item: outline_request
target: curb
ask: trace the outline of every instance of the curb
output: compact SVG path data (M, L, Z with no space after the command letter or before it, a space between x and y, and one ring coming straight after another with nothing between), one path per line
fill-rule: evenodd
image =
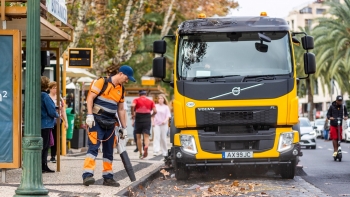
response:
M86 155L86 152L82 152L80 153L66 154L65 156L69 157L73 157Z
M148 174L143 177L140 179L134 182L130 185L125 188L117 193L116 195L119 196L133 196L128 192L131 191L136 190L140 185L144 187L145 188L150 184L152 180L156 179L162 173L158 172L161 170L158 168L156 168Z

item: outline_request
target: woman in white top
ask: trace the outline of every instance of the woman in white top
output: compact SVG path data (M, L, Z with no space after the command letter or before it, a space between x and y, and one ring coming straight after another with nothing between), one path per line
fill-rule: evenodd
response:
M60 100L60 104L57 103L57 83L54 81L53 81L49 83L49 91L50 91L49 95L54 102L56 107L57 110L58 108L58 113L59 113L61 118L64 122L64 125L67 130L68 128L68 123L67 119L66 112L65 104L61 96ZM55 163L56 163L56 158L55 160L57 149L57 128L56 121L53 129L52 132L54 140L54 146L52 146L50 147L51 151L51 157L50 162Z
M171 116L169 107L168 106L168 102L164 94L160 94L159 96L158 94L158 102L155 106L157 111L156 115L153 117L152 122L153 129L154 133L153 144L153 152L155 156L158 155L159 150L161 152L163 156L167 156L167 151L168 153L167 146L167 139L168 123L170 116Z

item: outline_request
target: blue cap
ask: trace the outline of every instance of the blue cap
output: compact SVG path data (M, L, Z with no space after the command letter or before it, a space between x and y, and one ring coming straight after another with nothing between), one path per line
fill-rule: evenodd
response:
M135 78L133 76L133 70L130 66L126 65L123 65L119 68L119 72L121 72L126 75L127 75L128 79L134 82L136 82Z
M139 90L139 95L146 95L147 94L146 90Z

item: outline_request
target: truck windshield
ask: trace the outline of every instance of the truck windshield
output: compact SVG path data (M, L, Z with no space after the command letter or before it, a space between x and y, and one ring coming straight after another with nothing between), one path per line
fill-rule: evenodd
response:
M233 32L229 33L206 33L186 35L181 35L179 40L178 61L178 75L181 80L189 80L200 77L231 76L266 75L284 75L292 73L292 58L288 32L263 32L264 35L271 39L271 42L259 40L259 32Z

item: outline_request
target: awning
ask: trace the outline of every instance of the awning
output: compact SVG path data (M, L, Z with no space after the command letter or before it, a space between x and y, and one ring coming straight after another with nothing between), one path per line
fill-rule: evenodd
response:
M41 17L40 18L40 31L41 41L70 41L71 39L71 35L70 35L59 28L52 24L48 21ZM27 23L27 18L23 18L17 19L13 18L12 20L8 21L6 21L6 29L19 29L22 33L22 39L25 40L27 39L26 35ZM2 25L0 25L0 29L3 29Z
M82 77L78 79L77 82L91 83L93 80L91 77Z
M84 69L76 68L66 68L66 76L69 77L86 77L97 78L97 76Z

